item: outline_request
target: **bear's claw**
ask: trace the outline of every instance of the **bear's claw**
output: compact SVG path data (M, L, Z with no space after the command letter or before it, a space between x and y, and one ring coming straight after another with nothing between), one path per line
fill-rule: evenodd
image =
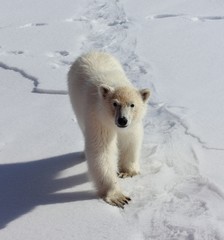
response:
M130 198L126 196L121 193L116 193L110 196L105 197L104 200L104 201L113 206L116 206L123 209L125 204L126 204L130 203L128 202L131 201L131 198Z
M123 178L132 177L137 175L141 173L134 171L131 172L121 172L117 173L117 174L119 178Z

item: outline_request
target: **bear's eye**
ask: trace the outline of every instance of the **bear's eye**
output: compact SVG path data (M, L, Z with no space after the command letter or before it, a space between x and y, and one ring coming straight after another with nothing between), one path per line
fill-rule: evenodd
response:
M114 102L113 105L115 107L117 107L118 103L117 105L117 102Z
M136 106L133 104L131 104L130 107L133 108Z

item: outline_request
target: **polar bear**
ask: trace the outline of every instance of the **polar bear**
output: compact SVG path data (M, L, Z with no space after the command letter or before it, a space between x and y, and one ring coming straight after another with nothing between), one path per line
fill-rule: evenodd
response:
M81 56L74 62L69 71L68 76L68 90L72 106L85 139L85 155L88 165L89 173L96 187L99 197L103 198L109 204L123 208L131 199L123 194L118 182L118 177L131 177L140 173L139 161L143 134L143 127L142 120L146 111L147 101L149 97L150 93L148 89L137 90L127 78L121 65L114 57L107 53L103 52L91 52Z

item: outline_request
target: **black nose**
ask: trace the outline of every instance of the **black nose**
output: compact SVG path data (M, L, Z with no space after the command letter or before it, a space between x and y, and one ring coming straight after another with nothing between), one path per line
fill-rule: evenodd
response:
M121 117L119 118L118 119L118 125L121 127L126 127L128 121L125 117Z

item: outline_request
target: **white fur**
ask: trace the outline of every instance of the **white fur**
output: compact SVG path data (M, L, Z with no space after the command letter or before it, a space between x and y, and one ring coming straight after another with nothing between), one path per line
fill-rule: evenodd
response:
M113 57L107 53L99 52L92 52L79 57L73 64L68 74L68 80L69 96L79 124L85 139L85 153L88 164L89 172L96 186L99 196L109 203L121 207L131 199L122 194L118 181L117 171L121 177L132 176L138 174L140 170L139 163L143 132L142 119L146 109L146 103L150 92L146 89L140 91L134 88L127 78L120 63ZM126 125L123 129L118 126L120 122ZM126 119L127 124L122 122L122 117Z

